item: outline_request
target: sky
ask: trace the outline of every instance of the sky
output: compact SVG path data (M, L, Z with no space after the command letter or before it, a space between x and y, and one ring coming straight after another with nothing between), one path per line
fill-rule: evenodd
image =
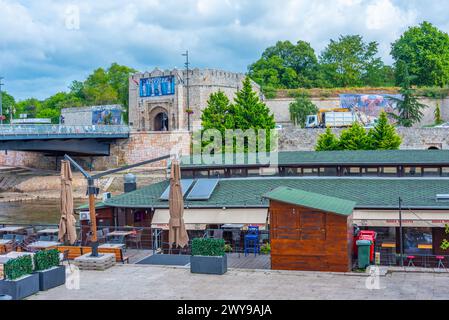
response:
M309 42L319 55L331 39L338 39L339 35L361 34L366 41L375 41L379 43L380 55L386 63L391 64L390 46L409 26L416 25L425 20L431 22L444 31L449 32L449 21L447 17L449 1L426 0L276 0L117 0L0 0L0 76L4 77L4 88L18 100L33 97L42 99L61 91L67 91L72 80L83 80L97 67L108 67L113 61L143 71L150 71L156 67L162 69L183 68L184 58L181 54L189 49L192 67L221 69L246 73L248 66L259 58L264 49L280 40L298 41L303 40Z

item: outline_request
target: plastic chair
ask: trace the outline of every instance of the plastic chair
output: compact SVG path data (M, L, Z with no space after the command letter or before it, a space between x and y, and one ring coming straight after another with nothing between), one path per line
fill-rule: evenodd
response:
M438 269L442 268L444 269L446 268L443 262L445 257L443 256L436 256L436 258L438 262L437 267Z
M257 226L249 226L248 228L248 232L245 236L244 240L245 250L245 255L246 257L250 250L254 251L255 256L259 253L260 255L260 248L259 231L259 227Z

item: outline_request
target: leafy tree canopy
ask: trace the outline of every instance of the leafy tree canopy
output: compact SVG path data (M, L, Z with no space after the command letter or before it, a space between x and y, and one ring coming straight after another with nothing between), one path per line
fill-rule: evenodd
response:
M410 84L421 86L444 86L449 84L449 35L434 26L428 22L422 22L419 26L411 27L395 42L392 45L391 54L396 62L396 68L398 63L405 63L411 76L414 76ZM403 73L399 71L396 75L398 84L404 83Z
M290 104L289 107L290 118L294 125L298 125L302 128L304 128L306 124L306 120L308 115L312 115L317 114L318 110L317 106L312 102L308 96L304 95L301 95L295 99L295 101Z

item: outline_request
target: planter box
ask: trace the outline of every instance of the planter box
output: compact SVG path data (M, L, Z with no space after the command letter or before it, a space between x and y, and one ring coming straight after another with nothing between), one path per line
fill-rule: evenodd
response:
M35 273L35 274L28 275L19 279L15 280L0 280L0 293L5 294L11 296L15 300L19 300L34 294L39 291L39 275Z
M65 266L59 266L47 270L39 271L35 273L39 275L39 287L40 291L45 291L65 284L66 278Z
M221 275L227 272L227 256L226 255L222 256L190 256L190 268L192 273L208 274L212 274Z

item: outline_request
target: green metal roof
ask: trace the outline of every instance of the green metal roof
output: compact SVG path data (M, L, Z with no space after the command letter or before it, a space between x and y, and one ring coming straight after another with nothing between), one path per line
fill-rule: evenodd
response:
M436 202L436 194L449 194L449 179L441 178L436 179L418 178L327 178L323 177L309 178L292 178L268 177L261 178L221 179L209 200L203 201L185 201L186 207L194 208L247 207L268 207L268 199L262 198L265 194L281 186L302 190L327 196L345 199L356 202L356 208L398 208L398 197L403 197L403 206L411 208L430 208L449 209L449 202ZM168 202L158 199L169 184L169 180L151 185L126 194L115 196L105 201L105 205L115 207L140 208L168 208Z
M354 209L356 202L328 196L287 187L280 187L264 195L265 198L282 202L301 206L327 212L332 212L340 215L344 215L348 216L351 215Z
M309 165L313 166L322 165L396 165L400 164L405 165L449 165L449 150L377 150L375 151L324 151L320 152L308 151L294 151L290 152L286 151L277 153L277 163L282 166L297 165ZM243 160L239 162L234 154L231 161L223 161L215 164L205 163L199 155L182 157L181 166L185 168L218 167L234 167L250 165L259 165L267 164L263 161L248 161L248 156L242 157ZM226 159L223 155L222 159Z

